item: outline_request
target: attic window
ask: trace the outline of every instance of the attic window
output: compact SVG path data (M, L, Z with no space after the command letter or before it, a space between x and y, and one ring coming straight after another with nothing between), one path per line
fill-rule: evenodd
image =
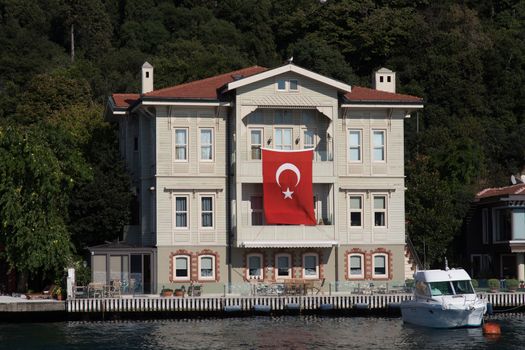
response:
M298 81L296 80L290 80L289 83L289 90L292 91L297 91L298 89Z
M277 90L281 91L285 91L286 89L286 80L282 79L279 79L277 82Z

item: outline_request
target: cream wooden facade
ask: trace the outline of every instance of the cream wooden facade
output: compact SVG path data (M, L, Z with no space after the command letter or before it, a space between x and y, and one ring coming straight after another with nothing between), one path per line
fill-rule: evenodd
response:
M403 122L412 111L422 107L421 102L378 101L352 102L342 97L351 92L353 87L289 64L247 77L234 79L221 89L224 98L216 100L150 98L147 93L138 98L134 105L121 109L111 106L112 117L119 120L121 151L132 174L140 206L140 224L129 229L128 241L141 245L156 247L156 269L153 273L153 289L169 284L205 283L208 292L221 292L225 284L231 286L253 278L273 281L289 277L323 279L331 281L376 280L404 280L404 247L405 243ZM315 210L319 224L315 226L294 225L290 226L264 225L258 200L262 195L262 168L257 149L258 145L269 148L284 147L295 149L314 147L313 174ZM385 256L384 274L378 277L374 272L374 255ZM350 254L362 257L361 276L350 270ZM351 203L360 202L358 226L350 221ZM253 276L249 263L260 263L260 275ZM287 261L290 266L288 277L276 266ZM213 262L213 280L208 265ZM382 203L383 207L374 209L374 203ZM383 159L374 159L374 154L381 155Z

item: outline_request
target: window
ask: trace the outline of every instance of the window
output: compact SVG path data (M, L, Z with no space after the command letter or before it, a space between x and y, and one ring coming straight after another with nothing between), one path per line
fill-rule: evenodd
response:
M387 82L390 83L391 81L391 76L387 76Z
M187 136L188 130L186 129L176 129L175 132L175 159L178 161L186 161L187 159L187 145L188 147L187 141L188 143Z
M209 161L213 160L213 129L202 129L200 130L200 134L201 160L204 161Z
M278 79L280 80L277 80L277 90L280 91L286 91L286 80L282 79Z
M211 196L202 196L201 199L201 227L206 228L213 228L213 197Z
M288 79L290 80L282 79L278 79L276 82L277 91L284 91L297 92L299 89L299 84L297 79Z
M377 254L373 256L373 277L387 277L387 255L383 254Z
M512 211L511 209L498 209L494 211L494 216L495 221L494 225L495 231L495 241L506 241L511 239Z
M525 209L515 208L513 212L512 225L513 225L512 230L512 239L515 240L521 240L525 239Z
M175 206L176 228L188 228L188 220L187 222L188 214L188 197L186 196L176 196L175 199Z
M482 211L482 243L484 244L488 244L489 242L489 229L488 212L488 208L483 208Z
M215 268L214 270L215 262L215 256L211 255L202 255L204 256L199 256L199 279L202 280L214 280L215 278Z
M274 123L284 125L282 124L288 125L293 124L293 115L292 111L288 110L278 110L276 111L275 112L275 118Z
M318 279L319 277L318 259L318 255L314 253L303 254L303 277L306 279Z
M382 196L373 196L374 216L374 226L377 227L385 227L386 225L386 196L380 195Z
M360 162L361 160L361 131L359 130L349 130L348 141L349 147L348 160L354 162Z
M376 161L385 161L385 132L383 131L373 131L373 160Z
M362 225L363 204L363 200L362 196L355 196L351 195L349 199L350 215L350 226L353 227L361 227Z
M136 151L138 151L139 145L138 138L136 135L134 138L133 150Z
M277 269L276 277L279 278L290 278L291 276L291 256L288 254L280 254L276 255L276 271Z
M262 255L260 254L251 254L247 256L247 265L248 263L247 269L248 279L263 279L262 260Z
M292 91L298 91L298 81L296 80L290 80L289 83L289 90Z
M292 129L290 128L276 128L275 131L275 146L274 148L278 150L292 150Z
M251 196L250 198L251 212L251 225L253 226L257 226L264 225L263 204L263 200L262 196Z
M263 130L261 129L251 129L250 131L251 149L251 159L254 160L258 160L262 159L262 153L261 149L263 144Z
M315 148L315 131L310 129L311 130L304 130L304 134L303 147L305 149L311 149Z
M384 81L384 77L382 76L380 76L380 82L383 83Z
M348 270L349 268L348 275L349 279L362 279L364 278L364 274L363 263L364 259L362 254L350 254L348 257Z
M180 256L174 256L175 266L174 274L173 279L176 280L189 280L190 278L190 257L188 256L182 256L178 255Z

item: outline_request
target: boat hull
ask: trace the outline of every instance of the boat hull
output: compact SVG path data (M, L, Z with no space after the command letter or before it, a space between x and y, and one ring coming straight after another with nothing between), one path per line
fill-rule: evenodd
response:
M449 328L472 327L477 327L481 326L483 320L483 316L486 310L486 303L478 303L470 307L456 307L443 308L441 304L435 303L425 303L413 301L406 301L400 305L403 322L433 328Z

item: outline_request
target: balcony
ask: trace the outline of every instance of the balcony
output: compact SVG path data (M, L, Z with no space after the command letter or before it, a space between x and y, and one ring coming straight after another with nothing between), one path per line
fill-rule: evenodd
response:
M335 225L329 225L306 226L302 225L264 225L262 226L256 226L240 227L237 231L237 247L250 247L269 248L274 247L278 248L311 247L330 247L338 243L335 233Z

